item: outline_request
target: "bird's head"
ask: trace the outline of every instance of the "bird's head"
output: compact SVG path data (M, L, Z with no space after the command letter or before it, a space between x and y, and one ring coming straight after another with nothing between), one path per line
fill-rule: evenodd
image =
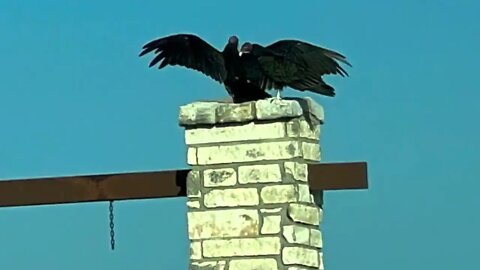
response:
M253 45L251 43L247 42L245 43L241 46L241 48L239 54L241 56L243 54L251 53L253 48Z
M232 46L238 47L239 40L237 36L231 36L228 41L229 46L230 45L234 45Z

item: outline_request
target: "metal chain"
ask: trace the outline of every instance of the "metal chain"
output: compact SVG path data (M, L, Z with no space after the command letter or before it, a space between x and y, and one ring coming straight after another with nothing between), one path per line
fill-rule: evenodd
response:
M115 240L114 235L115 237L114 226L114 222L113 205L113 199L111 202L110 200L109 211L110 227L111 249L114 250L115 246Z

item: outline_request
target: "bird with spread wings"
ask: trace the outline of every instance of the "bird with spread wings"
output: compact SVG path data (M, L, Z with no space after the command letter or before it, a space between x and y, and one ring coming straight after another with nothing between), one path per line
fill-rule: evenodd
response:
M218 50L196 35L190 34L176 34L154 40L144 45L140 56L153 52L155 56L148 67L152 67L159 63L158 70L168 65L174 66L178 65L198 71L223 84L235 103L259 100L272 97L266 91L273 89L277 90L277 99L281 98L280 92L285 86L300 91L309 91L331 97L335 95L334 88L324 82L320 76L331 74L338 74L342 76L348 76L347 72L339 65L337 61L351 66L342 54L301 41L295 40L281 40L265 47L247 42L238 50L239 41L237 36L230 37L222 52Z

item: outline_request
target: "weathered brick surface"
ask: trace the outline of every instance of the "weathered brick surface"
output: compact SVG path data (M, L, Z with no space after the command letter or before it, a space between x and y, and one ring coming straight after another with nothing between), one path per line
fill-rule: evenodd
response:
M244 122L253 120L255 116L254 113L254 103L248 102L249 103L232 104L228 104L228 106L224 105L217 106L216 111L216 118L218 123L229 123Z
M291 265L295 264L313 267L319 267L319 258L317 250L303 247L284 247L282 250L282 260L285 265Z
M286 123L286 130L287 136L292 137L297 137L315 140L319 140L320 132L320 125L310 124L305 120L303 119L294 119Z
M282 118L290 118L302 116L303 112L301 105L297 102L292 100L273 100L269 99L267 100L260 100L255 103L256 109L256 118L260 120L268 120Z
M260 237L256 238L240 238L224 240L222 239L208 240L204 240L202 244L203 252L203 257L225 257L244 256L267 255L275 255L280 254L281 248L280 241L280 237Z
M323 108L312 99L307 97L302 99L296 98L277 100L272 98L253 102L238 104L215 102L195 102L180 107L179 122L181 126L190 126L221 123L229 123L248 122L254 120L269 120L301 117L303 115L315 124L321 124L324 120L324 113Z
M287 209L287 213L290 218L294 221L306 224L315 225L319 225L320 221L320 213L318 208L313 206L311 206L295 203L290 203Z
M201 206L199 201L197 200L193 200L189 199L187 202L187 204L188 208L195 209L199 209Z
M187 163L190 165L196 165L197 163L197 149L195 148L189 147L187 150Z
M202 258L201 244L202 243L198 241L194 241L190 243L190 258L194 260L198 260Z
M320 149L318 144L314 143L303 142L302 145L303 158L307 160L316 161L320 161L321 157L321 154Z
M208 169L204 171L204 186L207 187L234 186L237 182L237 174L235 170L231 168L226 168L222 169Z
M191 240L199 239L203 239L219 237L230 237L251 236L255 236L259 235L259 215L257 210L239 209L227 209L225 210L213 210L202 212L191 212L187 213L188 217L188 224L189 236Z
M310 243L310 229L304 226L298 225L289 225L287 226L283 226L283 235L287 242L289 243L300 244L309 245Z
M269 215L263 217L263 224L261 228L261 234L275 234L279 233L281 229L280 225L281 221L281 216L279 215Z
M285 173L289 176L296 180L306 182L308 181L308 172L307 168L308 168L306 163L295 162L291 161L287 161L285 162L284 163Z
M324 110L322 106L309 97L307 97L302 100L299 103L302 107L304 111L308 112L309 116L309 117L313 122L317 122L323 124L325 118L324 114Z
M266 165L259 165L241 166L238 168L239 174L239 184L255 183L282 182L282 177L279 164L270 164Z
M309 186L306 184L298 184L298 201L301 202L311 203L312 202L311 197Z
M193 262L191 265L190 270L223 270L225 269L226 261L205 261L203 262Z
M305 267L291 266L290 266L286 269L289 270L310 270L313 268L307 267L309 268ZM314 269L316 269L315 267Z
M198 171L193 170L188 173L186 181L187 181L187 196L190 198L199 198L201 194L201 182L200 175L199 171Z
M180 107L180 113L179 118L180 124L187 125L194 125L199 123L206 124L212 124L216 123L216 117L215 113L216 107L220 104L215 102L193 102L195 103L188 104Z
M186 145L193 145L200 144L242 141L266 139L273 139L285 137L285 124L280 122L254 124L254 122L237 126L202 128L186 130L185 135Z
M317 269L321 270L324 270L324 263L323 256L323 252L321 252L323 251L319 252L319 268Z
M323 248L323 243L322 234L320 230L312 229L310 229L310 245L315 247L322 248Z
M212 102L199 102L183 106L180 113L180 124L186 126L185 139L187 146L187 163L194 166L187 180L188 225L191 255L190 269L203 270L275 270L279 269L302 270L323 269L322 252L323 242L321 233L316 227L321 221L323 212L311 202L314 196L318 201L320 194L311 194L308 184L307 162L320 161L321 153L319 145L320 127L324 120L323 108L310 99L291 99L279 100L269 99L260 101L235 104Z
M260 193L261 197L263 203L268 204L276 203L295 202L297 201L298 193L295 187L292 183L291 185L276 185L266 186L262 188Z
M200 165L223 164L268 160L289 159L291 158L300 157L301 153L301 147L299 142L295 141L282 141L278 142L247 143L242 144L199 147L197 150L197 163Z
M276 260L272 258L264 258L260 259L239 259L231 260L229 264L229 270L275 270L279 269L278 265Z
M218 207L250 206L259 204L259 199L258 192L256 188L235 188L230 189L214 190L209 191L204 194L204 205L209 208Z
M280 213L282 209L282 207L277 207L279 208L261 208L260 211L262 213L271 213L269 214L276 213Z

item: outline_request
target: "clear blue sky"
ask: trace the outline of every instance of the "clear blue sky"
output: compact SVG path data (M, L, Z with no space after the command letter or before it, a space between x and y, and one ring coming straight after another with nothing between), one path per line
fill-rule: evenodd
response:
M327 77L339 93L334 99L314 97L326 109L326 123L321 137L324 162L368 160L371 188L367 191L333 191L326 195L324 234L326 267L330 270L357 269L445 269L476 269L480 241L479 162L480 149L478 68L480 41L480 3L476 1L379 1L283 1L126 1L2 0L0 4L0 179L186 168L183 131L177 124L178 106L202 99L223 98L227 94L222 86L199 73L180 68L167 68L161 71L146 68L151 58L137 58L142 45L153 38L180 32L196 33L221 50L231 34L237 34L243 42L248 40L266 44L282 38L299 38L345 53L354 66L348 79ZM107 203L0 209L0 269L59 269L187 269L188 244L185 199L116 202L117 251L109 251ZM288 90L285 95L302 95Z

